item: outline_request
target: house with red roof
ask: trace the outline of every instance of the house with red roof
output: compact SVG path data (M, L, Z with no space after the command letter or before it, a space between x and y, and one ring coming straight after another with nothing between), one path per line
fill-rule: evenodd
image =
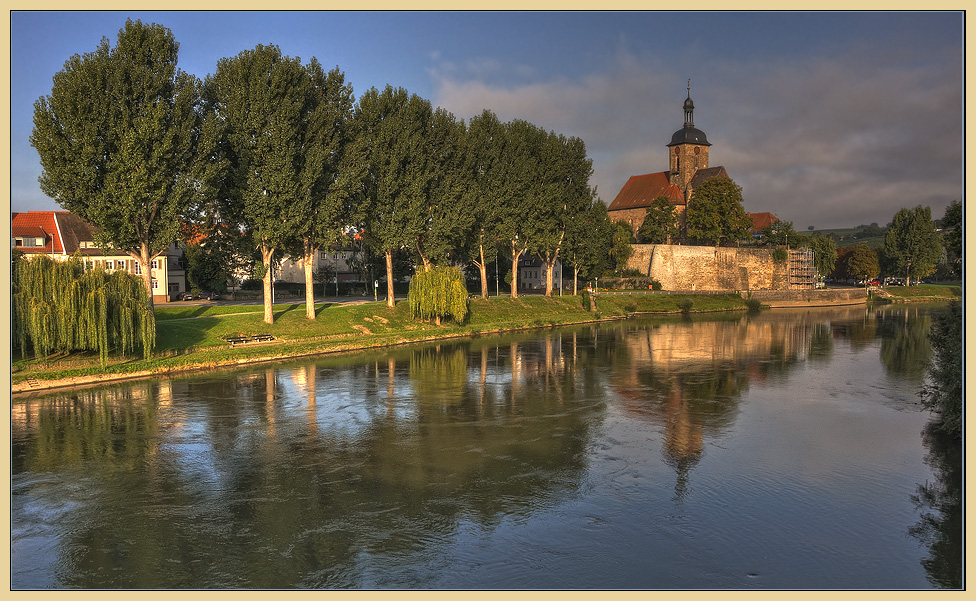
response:
M80 256L87 267L100 267L108 271L124 270L137 276L141 276L141 267L136 259L127 253L101 248L94 241L94 227L69 211L29 211L25 213L13 212L11 226L12 248L28 257L42 253L56 260L66 260L73 256ZM165 254L153 260L151 265L154 302L167 302L186 290L185 270L180 265L181 250L173 242Z

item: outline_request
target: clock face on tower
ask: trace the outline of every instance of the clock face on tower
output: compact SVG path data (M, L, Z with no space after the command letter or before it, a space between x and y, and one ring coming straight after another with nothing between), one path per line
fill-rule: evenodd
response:
M701 152L701 148L696 146L694 149L694 153L697 154L698 154Z
M675 146L674 153L676 155L680 154L680 148L676 147Z

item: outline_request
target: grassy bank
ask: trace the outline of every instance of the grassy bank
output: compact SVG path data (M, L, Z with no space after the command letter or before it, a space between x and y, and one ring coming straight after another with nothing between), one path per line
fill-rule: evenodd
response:
M393 309L381 302L317 304L315 321L305 318L305 304L279 304L274 307L274 325L263 323L263 308L259 305L158 306L155 310L157 319L157 346L151 359L112 357L104 370L92 354L80 353L43 360L14 360L12 377L15 391L28 386L29 380L36 389L48 387L54 381L81 383L85 381L141 376L376 347L446 338L471 336L529 328L546 327L625 317L633 313L678 313L691 302L690 312L744 310L747 305L737 294L723 295L652 295L598 296L595 313L584 308L580 298L572 296L558 297L526 296L515 299L506 298L472 299L470 318L463 324L446 323L440 326L415 320L410 313L408 303L399 301ZM233 347L224 339L234 336L248 336L268 333L276 338L273 342L248 344Z
M890 286L872 291L876 298L891 302L927 302L952 300L960 298L962 294L961 286L933 284L922 284L917 286Z

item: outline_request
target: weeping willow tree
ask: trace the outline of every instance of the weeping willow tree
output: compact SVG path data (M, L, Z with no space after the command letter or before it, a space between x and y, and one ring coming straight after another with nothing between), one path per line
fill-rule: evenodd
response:
M86 269L78 257L65 261L55 261L43 255L17 261L13 271L12 318L13 340L25 357L31 349L36 359L44 358L54 353L67 353L74 350L90 350L99 352L100 364L105 367L110 349L126 356L140 346L146 359L155 345L155 319L147 291L138 278L122 271L109 273L99 268Z
M463 323L468 314L468 297L463 274L459 268L453 267L432 266L428 269L415 274L410 282L408 297L411 310L415 317L425 320L434 319L439 325L441 318L451 318L458 323Z

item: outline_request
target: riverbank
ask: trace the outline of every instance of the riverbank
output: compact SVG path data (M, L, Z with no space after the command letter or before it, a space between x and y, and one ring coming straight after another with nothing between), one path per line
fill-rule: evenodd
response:
M942 302L961 299L962 293L961 286L930 284L922 284L914 286L900 286L872 287L869 291L872 299L877 301L897 303L914 302L928 303L933 302Z
M670 314L747 310L746 300L735 294L707 295L597 295L595 312L577 296L552 297L532 296L471 299L471 315L465 324L445 323L439 326L414 320L405 301L398 302L392 309L383 302L316 304L316 320L306 319L304 304L275 304L273 325L263 323L263 308L258 305L157 306L157 346L151 358L113 357L103 369L91 353L76 353L43 361L25 360L13 361L12 388L14 395L58 388L101 384L109 381L154 377L224 367L446 339L486 335L504 332L621 319L637 313ZM274 340L232 346L226 338L270 335Z

